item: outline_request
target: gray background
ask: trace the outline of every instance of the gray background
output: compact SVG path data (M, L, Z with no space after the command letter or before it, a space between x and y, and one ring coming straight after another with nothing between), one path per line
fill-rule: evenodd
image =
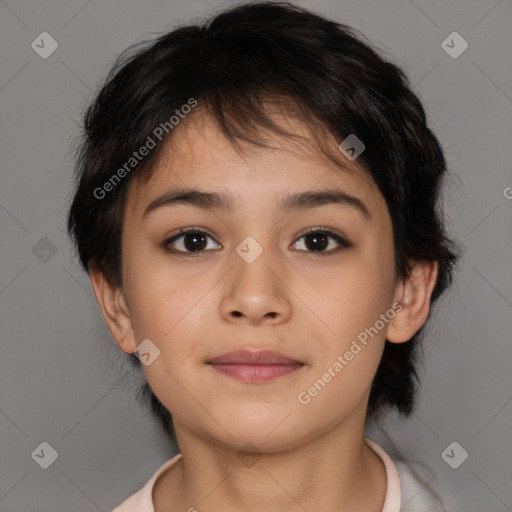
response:
M0 409L0 510L7 512L109 511L138 489L175 450L149 410L137 405L135 392L119 350L105 328L87 278L78 268L65 233L65 216L72 184L71 145L81 112L115 57L131 43L231 4L214 0L90 1L30 1L0 0L1 55L0 98L2 161L0 198L1 242L0 303L1 308ZM445 148L451 174L444 194L449 231L464 244L466 254L455 286L438 308L436 324L431 327L425 353L422 394L418 410L406 421L394 416L372 433L376 439L408 460L420 461L431 468L430 485L437 489L450 511L512 511L511 403L512 393L510 376L512 295L511 248L512 174L510 170L512 121L512 4L506 0L411 1L309 0L297 3L358 28L405 69L427 109L430 123ZM44 30L50 33L60 46L48 59L42 59L30 45ZM470 454L461 466L453 470L440 455L455 440ZM42 469L30 455L44 441L58 451L58 459L47 469ZM440 45L455 30L470 44L466 51L453 60ZM402 510L413 511L414 497Z

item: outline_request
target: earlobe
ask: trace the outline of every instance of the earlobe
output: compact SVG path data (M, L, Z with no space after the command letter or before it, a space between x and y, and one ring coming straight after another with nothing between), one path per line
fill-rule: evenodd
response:
M438 265L437 261L422 261L415 263L408 277L397 286L395 294L395 299L401 306L401 308L390 322L387 333L386 339L393 343L402 343L411 339L414 335L424 324L428 318L432 293L437 279L438 271Z
M127 353L132 353L136 350L136 345L130 313L125 300L121 287L113 287L107 280L102 272L90 266L89 273L93 290L104 319L111 334L121 349Z

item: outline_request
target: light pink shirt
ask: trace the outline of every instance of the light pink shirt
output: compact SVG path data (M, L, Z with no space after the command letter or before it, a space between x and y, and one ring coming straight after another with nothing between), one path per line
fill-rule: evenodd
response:
M387 488L382 512L399 512L402 505L409 504L408 512L444 512L441 504L413 474L405 463L399 463L400 475L396 465L384 450L375 442L365 437L367 444L381 459L385 467L387 479ZM181 454L177 454L159 468L140 490L121 503L113 512L154 512L154 506L152 498L153 489L158 477L174 464L181 458ZM403 500L407 496L407 503Z

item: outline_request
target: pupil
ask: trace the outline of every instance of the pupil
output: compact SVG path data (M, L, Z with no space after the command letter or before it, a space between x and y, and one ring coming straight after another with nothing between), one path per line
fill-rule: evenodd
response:
M185 235L184 244L187 250L196 251L204 248L206 244L205 243L205 238L206 238L203 234L199 233L189 233ZM192 243L187 243L192 240Z
M306 237L306 245L308 249L315 251L324 250L328 245L328 238L325 233L319 232L320 233L308 234ZM320 247L317 245L319 240L321 240ZM308 243L308 241L312 241L312 244Z

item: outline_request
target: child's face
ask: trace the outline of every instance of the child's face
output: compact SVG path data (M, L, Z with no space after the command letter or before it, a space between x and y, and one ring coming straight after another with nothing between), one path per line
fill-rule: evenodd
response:
M151 365L143 367L151 388L173 416L177 431L184 428L237 448L249 441L270 452L309 441L346 421L364 422L368 392L382 352L389 322L363 344L358 336L389 312L395 299L394 254L392 224L385 201L373 181L356 169L355 162L346 162L352 171L331 168L315 154L291 148L267 149L253 147L243 159L210 121L204 119L200 128L194 122L178 133L161 155L156 175L146 184L132 183L128 193L123 228L123 286L121 303L125 305L127 330L134 332L119 345L129 353L147 337L159 348L160 354ZM232 366L214 367L208 362L219 355L242 349L275 351L302 364L291 367L273 367L285 375L255 382L244 380L250 370ZM156 198L184 187L231 195L236 211L210 210L189 204L162 205L145 215L145 210ZM333 188L355 197L366 206L369 216L351 204L330 204L282 213L276 209L284 196ZM353 245L343 249L335 239L304 237L305 230L321 227L345 238ZM187 226L206 232L205 239L182 236L164 250L162 243ZM203 252L193 254L183 252L196 246ZM308 390L323 378L316 393ZM254 261L249 260L261 246L262 252ZM268 367L259 378L274 375ZM344 356L352 348L352 359Z

